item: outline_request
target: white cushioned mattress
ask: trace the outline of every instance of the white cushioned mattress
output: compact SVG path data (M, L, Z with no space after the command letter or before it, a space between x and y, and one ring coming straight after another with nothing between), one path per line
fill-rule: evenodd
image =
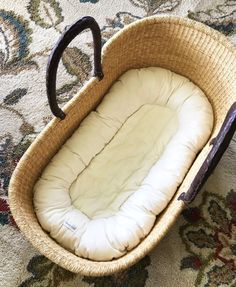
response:
M196 155L204 145L209 137L213 124L213 112L210 104L201 90L186 78L164 69L155 67L130 70L122 75L113 85L96 110L89 114L50 162L35 186L34 205L38 219L44 229L59 243L79 256L98 261L104 261L120 257L133 248L149 233L154 224L157 215L166 207L184 178Z

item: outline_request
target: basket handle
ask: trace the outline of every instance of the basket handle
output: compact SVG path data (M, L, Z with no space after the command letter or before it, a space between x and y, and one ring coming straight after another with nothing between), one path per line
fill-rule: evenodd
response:
M65 118L66 114L59 108L56 97L56 80L58 65L61 57L64 51L69 44L79 33L88 28L92 31L93 38L94 44L94 76L99 78L100 81L103 77L103 73L101 63L101 34L100 29L98 24L94 18L89 16L87 16L82 18L73 24L68 28L65 31L61 36L52 51L49 57L47 68L46 77L46 83L47 95L49 103L50 108L53 114L63 120Z
M233 136L236 130L236 102L230 107L230 108L223 123L219 132L217 136L211 140L210 145L214 145L213 146L202 165L190 186L190 187L186 193L184 192L179 196L178 200L182 200L187 204L191 203L195 198L199 191L207 180L217 165L228 147Z

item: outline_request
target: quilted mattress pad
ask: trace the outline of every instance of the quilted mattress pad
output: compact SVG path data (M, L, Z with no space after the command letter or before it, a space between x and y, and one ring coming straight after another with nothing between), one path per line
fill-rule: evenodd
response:
M156 67L128 70L112 86L98 107L85 118L71 137L61 148L48 165L35 185L34 194L34 207L39 221L43 228L60 244L79 256L98 261L105 261L120 257L133 248L149 233L154 224L157 215L166 207L184 178L195 158L210 136L213 124L213 114L211 106L203 92L189 80L168 70Z

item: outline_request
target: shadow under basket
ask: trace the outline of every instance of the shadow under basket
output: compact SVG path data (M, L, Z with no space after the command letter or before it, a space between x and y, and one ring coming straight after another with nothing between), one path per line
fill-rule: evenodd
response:
M34 247L51 260L62 267L74 272L89 276L103 276L124 270L137 262L153 249L160 241L174 223L185 206L193 200L219 161L228 146L236 128L236 56L235 47L220 33L200 23L187 19L172 17L152 17L137 21L123 29L112 37L103 47L101 61L101 37L99 28L95 20L91 17L84 17L64 32L50 56L47 74L47 88L50 106L53 112L58 118L54 118L46 127L28 149L19 162L11 178L9 192L10 208L17 225ZM120 258L105 262L98 262L81 258L68 251L52 239L42 228L37 219L33 205L33 193L34 185L49 162L59 149L78 127L81 121L93 110L97 107L106 93L115 81L126 71L146 67L161 67L172 71L188 78L204 92L212 106L214 114L214 127L209 140L196 158L174 196L165 209L157 218L154 226L148 236L142 240L140 244ZM63 111L57 106L55 91L55 87L57 67L61 56L66 46L85 28L91 28L93 35L94 43L95 75L65 107Z

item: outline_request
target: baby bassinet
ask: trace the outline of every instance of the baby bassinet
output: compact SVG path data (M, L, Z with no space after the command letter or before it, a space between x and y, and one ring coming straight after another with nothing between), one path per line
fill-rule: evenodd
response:
M65 31L51 55L49 62L47 74L47 87L50 106L54 115L61 119L54 118L32 144L19 162L12 176L9 191L10 207L15 220L21 230L35 247L43 254L56 263L70 271L92 276L102 276L123 270L134 264L154 248L163 237L186 205L192 201L217 164L230 141L236 128L236 105L235 101L236 87L236 55L234 46L221 34L202 24L190 20L173 17L151 17L136 22L128 26L111 38L105 45L102 52L102 66L101 62L101 39L99 27L94 19L90 17L85 17L77 22ZM190 79L204 91L213 108L215 121L212 134L209 140L195 160L178 190L166 208L157 219L153 228L146 238L136 247L120 258L105 262L97 262L81 258L66 250L57 243L43 230L36 217L33 206L33 190L35 183L50 160L76 129L81 121L93 110L97 107L108 90L117 78L127 70L154 66L166 68ZM86 28L90 28L93 34L94 44L95 71L94 76L66 106L63 111L57 106L55 91L56 74L59 61L64 50L76 35Z

